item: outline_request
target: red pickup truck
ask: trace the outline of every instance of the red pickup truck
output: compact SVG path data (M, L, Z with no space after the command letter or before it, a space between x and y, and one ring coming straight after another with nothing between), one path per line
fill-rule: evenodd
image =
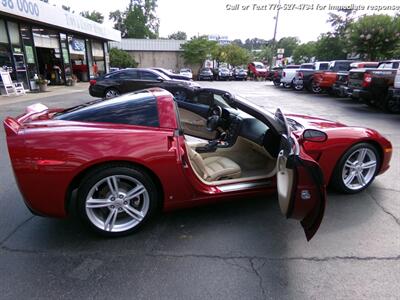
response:
M313 81L312 92L317 93L325 92L331 93L333 85L334 85L337 79L337 73L341 71L350 71L350 65L355 61L351 60L337 60L330 62L328 70L324 71L318 71L314 73L313 77Z

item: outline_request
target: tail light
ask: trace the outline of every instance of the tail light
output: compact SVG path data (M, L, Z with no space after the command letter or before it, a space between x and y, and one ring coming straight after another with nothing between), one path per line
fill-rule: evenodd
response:
M303 79L304 77L304 73L302 72L297 72L298 76L299 79Z
M274 73L274 77L277 78L278 76L278 71L275 71Z
M370 84L372 80L372 78L371 74L367 73L364 74L363 84L362 82L362 87L368 87Z
M96 82L96 79L91 79L90 82L91 87L92 86L96 84L97 80Z
M283 72L282 75L284 77L286 77L286 72Z

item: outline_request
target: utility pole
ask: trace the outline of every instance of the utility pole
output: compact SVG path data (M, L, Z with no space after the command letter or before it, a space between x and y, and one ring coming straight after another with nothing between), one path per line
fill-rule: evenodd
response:
M276 56L277 49L276 48L276 38L278 22L280 9L281 0L278 1L278 5L277 12L275 18L275 25L273 39L273 56ZM271 68L273 67L273 63L271 60Z

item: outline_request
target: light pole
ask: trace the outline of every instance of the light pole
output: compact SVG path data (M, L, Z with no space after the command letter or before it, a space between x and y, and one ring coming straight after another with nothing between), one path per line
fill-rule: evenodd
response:
M281 0L279 0L278 3L277 12L275 18L275 25L273 39L273 55L275 58L277 50L276 47L276 38L278 22L280 9ZM271 59L271 69L273 66L273 62ZM276 63L276 58L275 61Z

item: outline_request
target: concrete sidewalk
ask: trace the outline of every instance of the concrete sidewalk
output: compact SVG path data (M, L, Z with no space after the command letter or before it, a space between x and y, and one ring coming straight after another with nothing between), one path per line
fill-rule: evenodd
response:
M40 93L41 92L29 92L25 95L9 95L11 96L1 95L0 98L0 106L3 105L28 101L50 97L67 94L75 93L79 92L88 91L89 83L87 82L81 82L73 86L48 86L48 91Z

